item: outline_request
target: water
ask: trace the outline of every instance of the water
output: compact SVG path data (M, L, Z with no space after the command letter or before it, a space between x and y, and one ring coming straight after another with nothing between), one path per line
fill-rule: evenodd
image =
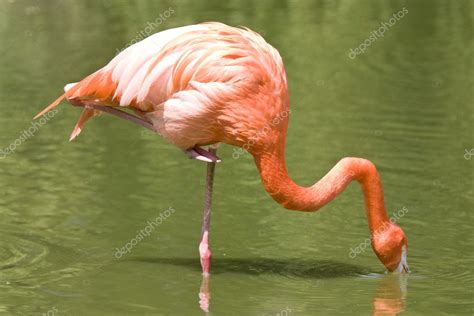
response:
M222 162L217 169L211 241L214 258L210 283L210 315L336 315L340 314L473 315L473 158L472 39L472 1L361 1L356 2L310 1L160 1L11 1L0 2L0 144L3 149L13 143L15 151L0 159L0 313L7 315L202 315L198 294L202 283L197 249L201 222L205 164L189 160L178 150L141 128L105 115L90 122L76 142L66 141L79 113L64 103L54 117L19 144L14 143L30 125L31 117L57 97L65 83L73 82L98 69L154 22L153 31L210 20L251 27L265 36L282 53L290 83L292 109L288 139L288 170L297 182L310 185L344 156L360 156L373 160L381 171L389 213L405 209L398 221L408 235L410 276L388 275L369 247L351 259L351 249L363 244L368 234L360 190L355 184L319 213L307 214L286 211L266 196L249 153L233 160L231 146L220 147ZM350 48L355 48L405 6L408 12L361 54L349 59ZM116 248L124 247L149 222L172 207L175 213L162 217L160 225L118 260L115 255ZM157 19L170 8L169 17Z

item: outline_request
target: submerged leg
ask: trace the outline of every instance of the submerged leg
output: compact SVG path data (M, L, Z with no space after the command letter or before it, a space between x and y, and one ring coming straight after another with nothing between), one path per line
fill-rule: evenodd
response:
M201 234L201 241L199 247L200 256L200 260L203 272L205 276L209 274L210 270L211 252L209 248L209 235L211 212L212 197L213 185L214 173L216 162L208 162L207 169L206 179L205 196L203 214L203 218ZM209 148L209 153L214 156L215 156L217 150L213 148Z

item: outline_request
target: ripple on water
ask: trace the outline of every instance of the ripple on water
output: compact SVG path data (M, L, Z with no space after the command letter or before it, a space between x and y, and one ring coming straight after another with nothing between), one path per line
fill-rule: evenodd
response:
M58 281L64 278L75 274L77 269L63 259L57 261L55 257L66 254L72 251L49 243L42 237L35 235L28 235L20 234L2 229L2 241L0 244L0 287L8 288L23 289L32 289L41 287L49 283ZM70 259L74 256L68 256Z
M16 302L1 306L0 311L11 314L24 314L32 312L24 306L26 302L34 298L39 302L39 295L35 291L47 278L44 276L50 273L40 273L45 264L45 260L49 253L49 249L47 245L37 241L32 241L30 236L23 236L10 230L1 229L0 256L0 300L3 302Z
M28 271L34 270L36 265L41 263L48 254L49 252L48 247L37 242L34 242L18 235L9 234L2 237L2 242L0 245L0 278L7 281L4 283L0 283L0 286L22 279L24 276L28 275Z

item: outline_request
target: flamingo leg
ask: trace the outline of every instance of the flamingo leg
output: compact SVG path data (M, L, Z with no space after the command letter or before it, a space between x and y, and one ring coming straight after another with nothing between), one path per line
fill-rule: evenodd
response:
M217 161L212 161L207 164L206 182L205 189L205 194L201 235L201 241L199 246L200 260L204 277L205 276L208 276L210 271L211 256L211 252L209 246L209 236L211 213L212 196L214 175L215 168ZM209 149L209 153L214 156L216 155L217 149L210 147Z
M132 122L140 125L144 127L153 131L155 131L152 124L149 122L141 118L121 110L119 110L109 106L105 106L94 104L88 104L87 106L107 113L118 117Z

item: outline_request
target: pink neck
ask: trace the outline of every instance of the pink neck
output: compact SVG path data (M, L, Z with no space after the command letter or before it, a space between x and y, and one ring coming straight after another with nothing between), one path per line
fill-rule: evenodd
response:
M383 192L379 175L375 167L370 161L359 158L345 158L341 160L321 179L313 185L309 187L302 187L293 182L288 174L285 163L285 158L284 141L282 145L277 145L273 148L253 153L258 170L259 169L262 181L266 191L280 204L288 209L304 211L315 211L327 204L339 195L349 183L355 180L360 183L363 191L369 226L372 233L387 223L388 219L384 205Z

